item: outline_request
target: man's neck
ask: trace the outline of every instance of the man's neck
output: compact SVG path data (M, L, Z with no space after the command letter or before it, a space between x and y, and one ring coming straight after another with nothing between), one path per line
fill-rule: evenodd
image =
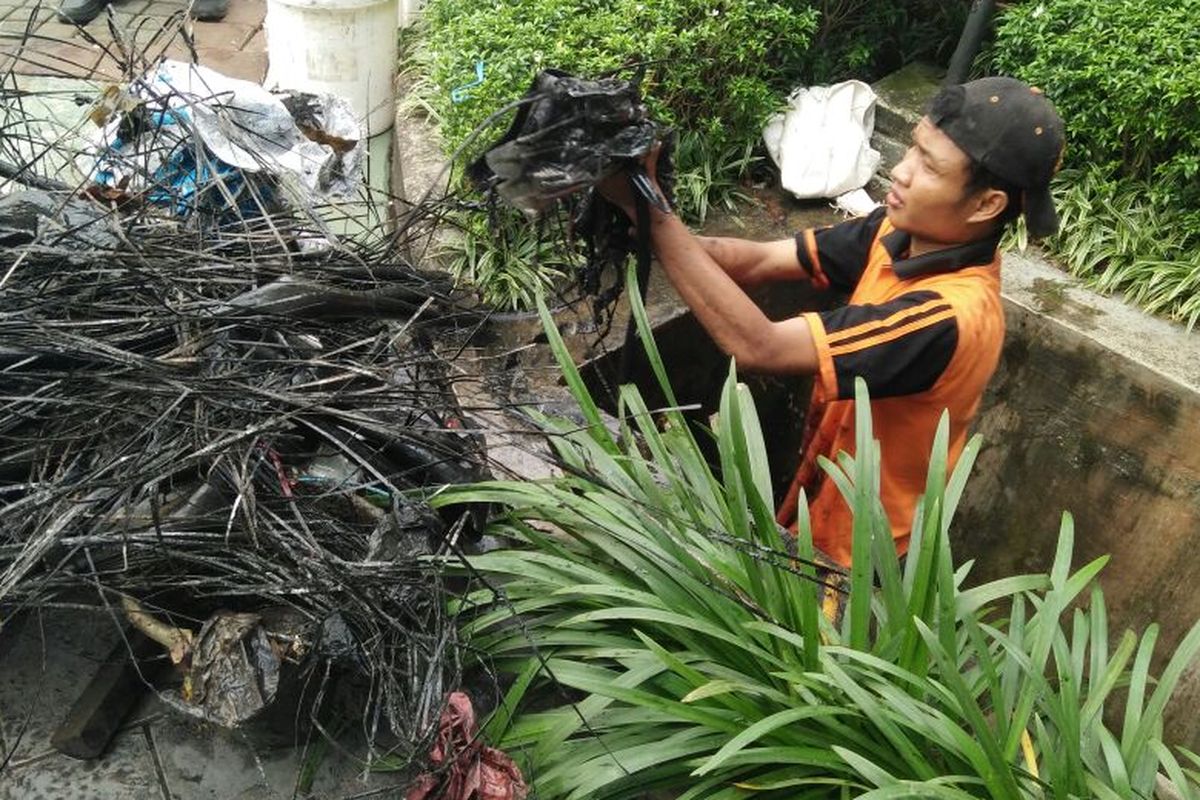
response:
M911 237L909 242L908 257L915 257L944 248L946 245L929 241L915 237Z

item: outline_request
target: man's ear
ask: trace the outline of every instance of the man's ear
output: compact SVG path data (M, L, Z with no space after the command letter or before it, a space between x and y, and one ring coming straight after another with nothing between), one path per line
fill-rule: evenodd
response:
M967 223L983 223L996 220L1004 212L1008 205L1008 196L1006 192L995 188L987 188L978 193L972 200L975 207L973 212L968 218Z

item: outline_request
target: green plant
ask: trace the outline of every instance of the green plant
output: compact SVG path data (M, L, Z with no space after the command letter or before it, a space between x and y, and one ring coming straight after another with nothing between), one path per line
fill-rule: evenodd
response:
M754 143L748 142L739 145L729 145L719 152L714 152L713 140L694 133L683 133L679 138L676 153L680 163L694 165L689 168L676 170L674 190L676 203L685 219L703 226L712 207L720 207L730 212L734 211L738 203L750 202L751 198L743 191L740 179L761 157L754 155Z
M488 216L468 211L454 216L458 226L454 233L443 241L441 249L456 280L477 287L486 303L498 308L519 309L531 307L538 292L547 288L555 281L578 270L584 263L583 255L559 230L532 222L519 212L506 207L498 207Z
M1059 108L1068 129L1066 162L1069 167L1055 184L1063 218L1062 235L1049 242L1051 250L1101 290L1121 290L1148 309L1174 317L1194 326L1200 314L1200 97L1200 4L1197 0L1118 0L1100 4L1083 0L1046 0L1010 5L1000 21L992 55L994 68L1043 88Z
M818 0L814 3L820 12L820 22L809 56L806 75L812 83L829 83L850 78L873 80L914 61L946 63L956 44L971 4L962 0Z
M784 0L765 0L715 5L705 0L675 0L655 4L624 0L603 4L588 0L544 0L471 4L456 0L432 0L425 9L426 37L413 48L410 61L418 75L409 103L420 104L439 121L448 149L470 160L499 133L507 118L496 120L491 131L478 130L485 120L525 91L537 70L552 67L586 75L600 75L638 60L647 64L643 90L657 120L681 128L683 145L676 157L681 214L702 223L713 204L730 208L740 196L737 181L750 163L762 120L772 111L796 74L816 22L816 12ZM503 305L527 305L537 287L554 279L553 267L566 268L580 259L568 246L550 247L515 211L498 214L504 231L498 236L479 222L466 223L464 235L454 239L453 265L460 276ZM451 91L469 81L482 60L485 80L455 102Z
M1063 170L1054 180L1052 188L1061 223L1059 233L1043 243L1071 273L1084 279L1087 284L1103 292L1123 292L1126 299L1146 309L1178 320L1191 329L1200 321L1200 261L1195 244L1200 226L1200 210L1180 209L1168 203L1152 201L1149 187L1139 182L1111 177L1103 167L1095 166ZM1004 247L1025 250L1029 240L1021 219L1006 235Z
M1066 171L1056 185L1056 200L1062 220L1061 232L1050 243L1074 274L1087 277L1092 285L1103 291L1125 291L1127 298L1151 311L1170 315L1193 327L1200 318L1200 260L1194 247L1200 240L1200 209L1183 210L1155 197L1149 185L1129 180L1113 180L1099 166L1087 169Z
M536 224L514 209L497 206L486 216L473 212L454 214L455 235L443 238L441 250L456 280L478 287L486 302L500 308L530 308L537 292L584 267L586 260L581 246L564 233L561 218L551 215ZM682 134L675 152L683 154L679 160L696 166L675 172L675 204L680 214L690 222L703 226L714 206L733 213L738 203L753 201L743 190L740 178L759 160L750 144L726 146L722 152L713 155L711 141L696 134Z
M1195 0L1114 0L1102 4L1078 0L1044 0L1012 5L999 21L994 59L996 68L1043 88L1061 110L1069 133L1068 159L1085 158L1091 163L1120 165L1121 176L1153 182L1149 190L1194 207L1200 199L1200 187L1194 179L1200 171L1200 29L1200 3Z
M523 546L469 559L486 581L457 604L472 646L514 680L484 733L523 760L541 798L635 798L660 788L679 798L1054 798L1149 797L1160 769L1190 798L1195 777L1161 741L1162 712L1184 668L1200 648L1200 625L1191 630L1156 683L1148 675L1155 630L1110 644L1103 596L1093 587L1089 610L1070 610L1103 565L1103 558L1070 572L1073 526L1066 516L1050 574L1016 576L964 590L966 567L954 568L946 534L979 442L971 441L952 474L946 472L947 424L942 420L908 558L899 562L878 497L878 458L865 386L858 383L856 454L824 465L855 510L854 559L844 623L837 629L818 611L810 532L803 516L791 554L774 522L762 433L752 403L731 367L714 432L720 473L708 465L691 428L677 411L651 412L631 385L620 392L617 431L607 429L543 306L545 329L585 423L543 419L565 474L546 483L495 482L448 491L439 502L492 502L510 510L498 530ZM649 361L671 405L674 399L635 289L629 293ZM1104 709L1121 685L1126 709L1120 731L1105 728ZM562 704L547 710L522 710L529 697Z

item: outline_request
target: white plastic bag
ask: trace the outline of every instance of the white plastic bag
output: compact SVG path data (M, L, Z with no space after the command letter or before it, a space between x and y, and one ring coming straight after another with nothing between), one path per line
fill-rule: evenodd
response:
M770 155L780 169L782 186L798 198L824 198L835 197L865 185L879 165L880 153L869 146L873 130L876 97L870 86L860 81L849 81L830 86L802 87L795 90L789 98L787 111L771 118L763 131L763 139Z
M332 95L313 95L296 92L273 93L252 82L230 78L205 67L167 59L130 83L126 95L137 116L130 122L126 113L114 114L95 132L90 146L76 158L80 170L99 185L143 196L149 203L171 207L183 217L203 206L239 208L246 214L261 210L260 199L283 190L278 199L304 206L329 196L352 196L360 184L365 148L363 132L348 102ZM271 185L259 181L254 192L242 191L247 182L272 177Z

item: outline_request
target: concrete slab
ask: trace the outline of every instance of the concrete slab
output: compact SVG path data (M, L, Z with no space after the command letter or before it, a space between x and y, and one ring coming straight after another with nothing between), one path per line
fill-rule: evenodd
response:
M292 747L278 748L261 747L243 737L171 715L150 726L151 735L160 760L168 797L172 800L288 800L294 798L317 798L333 800L369 792L385 797L398 792L408 784L403 775L367 771L361 756L364 751L360 743L349 741L331 747L318 739Z
M450 176L442 139L436 125L413 98L412 75L401 73L397 78L397 107L392 132L393 149L391 155L390 182L395 196L402 205L395 210L397 214L403 215L411 204L418 204L427 199L437 200L445 196ZM439 244L446 241L455 234L445 230L435 233ZM410 257L419 258L424 255L409 253Z
M135 729L118 737L112 749L104 758L93 761L80 761L55 753L34 762L13 766L0 778L0 800L149 800L165 799L155 768L153 756L148 742L140 729Z
M1034 248L1025 253L1010 252L1005 255L1003 274L1003 290L1007 299L1032 311L1047 315L1062 325L1112 352L1145 367L1165 379L1200 393L1200 338L1177 324L1146 315L1117 297L1102 296L1081 286L1081 282L1051 264Z
M407 784L407 775L367 770L366 742L353 729L331 746L316 736L307 745L302 741L291 747L291 739L273 734L274 747L263 743L266 739L233 733L186 718L149 692L125 722L108 752L94 761L77 761L51 750L48 738L98 663L118 639L111 621L99 615L66 610L28 616L24 624L0 630L0 762L13 747L8 767L0 774L0 800L222 800L337 800L357 796L396 797Z
M877 133L907 142L911 130L921 118L925 106L931 98L944 75L944 70L927 64L913 63L883 78L872 86L879 99L876 109L875 129Z

